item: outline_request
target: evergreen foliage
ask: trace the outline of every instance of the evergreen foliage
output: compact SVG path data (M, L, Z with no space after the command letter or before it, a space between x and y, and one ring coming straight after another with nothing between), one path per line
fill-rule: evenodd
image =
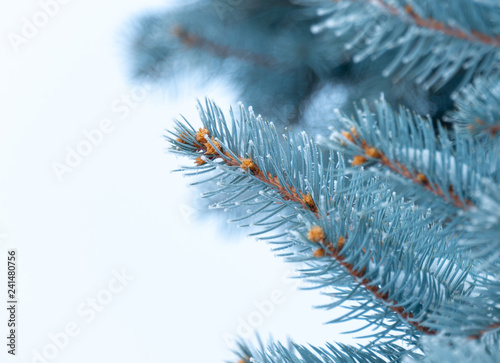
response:
M199 105L201 125L181 119L166 136L172 151L192 160L179 170L187 175L203 175L204 196L214 201L213 207L233 211L233 223L252 228L252 235L270 244L277 255L296 265L305 281L333 299L323 309L345 308L346 312L329 323L357 320L365 322L364 328L350 333L370 339L370 344L355 347L328 341L323 348L271 341L256 348L242 341L236 354L240 362L500 362L500 85L500 5L494 0L270 0L233 1L205 0L165 14L144 16L137 24L138 31L132 43L133 74L149 81L162 81L178 73L202 68L209 77L221 73L231 76L241 88L241 99L256 108L230 110L228 118L211 100ZM293 131L283 128L293 122Z

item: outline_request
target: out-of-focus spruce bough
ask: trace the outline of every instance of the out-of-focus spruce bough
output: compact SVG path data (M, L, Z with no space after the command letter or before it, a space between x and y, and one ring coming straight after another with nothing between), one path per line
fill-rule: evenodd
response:
M195 127L185 120L178 123L168 138L174 151L196 161L183 169L187 174L206 175L206 181L216 188L204 194L217 202L214 206L232 210L244 209L248 214L234 218L236 223L254 228L253 234L275 246L275 251L299 267L303 278L333 297L327 309L343 306L348 312L333 321L364 320L371 345L353 347L330 342L321 348L270 342L254 348L242 342L237 353L241 362L361 362L396 361L419 362L499 362L500 298L500 179L500 83L498 74L500 41L500 6L493 0L426 1L396 0L352 0L236 1L203 1L171 13L142 18L134 44L135 74L151 81L170 79L178 72L202 67L212 74L230 74L241 87L243 101L281 125L298 121L302 128L320 134L317 144L304 133L278 132L274 124L241 108L239 116L227 123L221 111L211 102L200 108L202 124ZM349 109L350 100L358 101ZM436 116L443 116L444 124Z
M313 34L310 28L325 18L317 15L317 8L294 4L287 0L202 0L193 4L171 11L146 15L137 20L131 48L131 70L133 76L151 82L171 81L194 70L202 70L202 75L208 79L223 76L231 78L239 89L240 99L244 104L251 105L257 113L265 114L283 124L298 123L302 129L323 128L332 117L331 108L332 103L347 110L355 100L362 98L371 99L383 92L390 103L409 105L419 113L442 114L450 105L448 98L449 91L430 93L404 79L395 81L382 75L385 65L394 57L390 51L378 62L351 62L352 52L344 47L353 34L346 34L340 37L332 32ZM318 95L327 97L329 106L315 102ZM335 91L343 93L342 101L335 95ZM318 123L319 117L325 122ZM307 108L312 103L314 108Z
M440 1L386 0L297 0L293 2L317 7L326 19L313 27L313 32L333 32L339 35L353 31L358 35L345 45L349 49L353 49L353 60L357 62L367 58L374 60L386 53L395 50L394 55L383 71L385 76L393 75L395 79L412 78L425 89L439 89L448 83L460 70L465 73L456 89L460 89L475 77L479 76L488 77L498 72L500 55L500 16L498 3L473 0Z

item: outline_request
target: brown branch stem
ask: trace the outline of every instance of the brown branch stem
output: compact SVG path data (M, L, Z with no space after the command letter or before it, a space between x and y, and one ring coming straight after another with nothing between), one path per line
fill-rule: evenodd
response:
M490 36L474 30L470 31L470 33L456 27L450 27L450 26L431 18L423 18L415 12L415 11L410 5L406 5L404 9L404 14L417 26L435 31L440 32L454 38L465 40L476 43L480 43L486 45L494 47L500 47L500 36ZM403 15L399 9L386 3L384 0L362 0L384 9L394 16L400 17Z
M272 176L269 172L265 174L250 158L234 157L228 152L223 150L219 143L212 138L212 142L202 142L209 140L209 133L207 129L200 129L196 135L191 135L197 141L192 144L191 138L185 134L179 135L178 142L184 144L191 144L205 159L212 160L222 158L226 165L240 168L262 182L272 187L286 200L300 203L304 209L312 211L316 217L320 218L319 212L310 194L306 195L289 185L283 186L277 176ZM318 243L323 247L312 253L316 257L329 256L336 260L356 281L404 321L426 335L435 335L439 332L416 322L413 314L407 311L394 300L389 298L389 292L381 292L379 286L373 285L366 275L366 268L357 271L352 264L346 261L341 252L347 237L340 237L336 247L330 242L325 239L325 235L321 227L313 226L307 236L313 242ZM418 183L425 183L424 178L415 177L402 165L396 162L394 163L377 150L368 146L363 142L364 150L368 152L367 156L380 158L382 164ZM479 339L492 330L500 327L500 323L496 323L474 335L468 337L469 340ZM197 165L202 165L206 162L199 156L196 160ZM352 130L354 137L350 134L348 138L351 142L359 136ZM436 189L429 189L435 193Z
M310 193L305 194L300 191L297 191L295 187L288 185L282 185L277 176L273 176L269 172L265 174L262 170L255 165L251 159L240 156L236 158L229 153L223 151L219 144L213 140L211 141L216 147L214 149L210 143L204 143L200 142L201 138L197 136L198 143L194 145L199 152L203 152L204 157L210 159L223 158L227 166L239 167L246 172L247 172L260 181L272 187L280 194L283 199L299 203L307 210L311 211L317 216L319 215L317 207ZM208 135L208 130L204 129L201 129L197 132L204 138Z
M408 168L400 163L391 161L383 154L381 154L380 163L388 168L394 172L399 174L413 181L413 182L422 186L427 190L438 196L442 198L446 201L461 209L465 210L472 206L472 202L468 200L462 201L454 191L452 186L449 187L448 193L449 197L446 194L440 187L435 185L431 185L424 174L411 173Z
M236 58L242 61L249 62L255 65L263 67L273 67L277 62L270 58L248 51L240 49L234 49L227 46L221 45L195 34L191 33L181 25L176 25L171 30L172 34L180 40L185 45L190 48L195 47L202 49L221 58L230 58L228 57Z
M468 125L468 129L472 131L478 129L478 132L486 132L490 133L491 137L495 137L500 130L500 125L492 125L488 124L483 120L479 118L476 118L475 121L477 125L471 124Z
M427 190L440 197L458 208L465 210L472 206L472 202L469 200L462 201L458 195L454 191L452 186L450 185L447 192L443 191L441 187L430 183L425 174L413 172L404 165L396 161L391 160L383 153L372 146L367 144L365 140L359 140L356 130L353 128L350 133L345 131L341 133L352 143L360 142L365 155L355 156L352 165L357 166L362 165L371 159L378 161L381 165L423 187Z
M324 243L327 251L326 254L334 258L340 265L344 267L347 272L356 279L357 279L359 284L372 293L378 300L382 301L385 305L409 324L413 326L418 330L428 335L436 335L438 332L422 325L414 320L414 316L411 312L407 312L403 307L397 306L397 302L389 298L388 292L382 293L379 287L371 284L370 280L365 277L365 270L359 271L355 269L353 265L345 261L344 257L340 253L341 246L338 248L334 247L332 243L328 241Z
M243 169L259 180L273 187L281 195L283 199L300 203L306 210L310 210L319 218L318 210L310 194L305 195L301 192L296 190L293 186L283 186L275 175L274 177L269 173L265 174L251 159L245 158L240 156L236 158L229 153L223 151L219 143L212 139L212 142L202 143L202 139L208 140L209 135L207 129L200 129L195 138L200 142L194 145L200 153L202 151L206 158L215 159L220 157L224 159L226 165L235 167L239 167ZM336 259L341 266L352 276L367 290L371 292L376 298L385 303L391 310L418 330L429 335L435 335L437 332L419 324L418 322L413 321L414 317L412 313L406 311L393 300L388 298L388 293L381 293L379 287L370 284L370 282L365 276L365 271L359 271L355 270L353 265L345 261L344 257L340 254L340 250L344 244L345 240L342 236L338 243L339 249L335 248L331 242L322 243L326 248L328 255ZM317 242L324 238L324 233L316 234ZM180 143L184 140L179 139Z
M480 339L486 334L495 329L500 328L500 323L496 323L491 325L487 328L478 332L477 334L469 336L468 339L471 340L476 340Z

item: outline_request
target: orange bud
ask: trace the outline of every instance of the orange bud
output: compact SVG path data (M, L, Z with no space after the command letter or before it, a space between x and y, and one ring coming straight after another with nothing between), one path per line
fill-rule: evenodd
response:
M210 132L206 129L204 129L200 128L198 132L197 132L195 137L197 142L200 143L204 143L206 142L205 135L208 135L209 133Z
M343 246L345 243L345 238L342 236L340 236L337 243L337 249L340 250L341 250Z
M206 163L207 162L200 157L197 157L195 161L195 163L199 166L200 166Z
M308 195L303 196L303 198L302 198L305 204L311 208L311 209L315 209L316 207L315 203L310 193L306 194Z
M325 235L323 229L319 226L312 226L310 230L309 230L307 234L307 238L313 242L319 242L324 241L325 237Z
M186 134L185 133L182 133L178 135L180 136L175 140L180 143L184 144L188 143L182 138L184 138L186 137Z
M354 143L354 139L352 135L349 132L345 131L344 131L340 133L342 134L342 135L352 143Z
M363 164L367 162L367 160L364 156L358 155L359 156L355 156L351 164L354 166L358 166Z
M210 155L216 154L218 153L217 149L219 150L221 149L220 145L217 141L216 142L212 136L212 144L211 144L208 142L203 145L206 147L206 151L205 154ZM214 146L211 145L213 144ZM215 149L214 147L215 145Z
M245 158L247 159L242 159L241 162L240 167L245 170L249 170L253 173L255 173L259 170L255 163L249 158Z
M319 257L324 257L326 253L325 253L324 249L320 248L316 250L313 253L314 257L321 258Z
M366 155L372 158L380 158L381 156L379 152L376 148L372 147L368 147L365 151Z
M418 181L423 184L427 184L428 182L428 180L425 174L421 173L420 174L416 174L418 175L416 176Z

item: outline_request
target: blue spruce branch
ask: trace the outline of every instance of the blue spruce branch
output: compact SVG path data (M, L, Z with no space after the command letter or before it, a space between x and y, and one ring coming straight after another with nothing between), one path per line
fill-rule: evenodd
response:
M222 207L252 207L248 214L235 222L257 219L253 225L260 230L254 234L277 246L276 250L290 261L308 265L302 271L303 276L315 285L334 289L334 296L340 300L323 307L333 308L348 300L357 303L349 307L350 311L334 321L361 319L376 330L371 336L374 340L399 339L415 343L420 335L433 335L440 331L480 338L486 330L497 324L500 315L496 313L494 303L500 299L492 292L485 298L485 291L490 291L496 282L490 279L480 279L471 267L475 264L465 253L457 254L454 248L456 236L449 236L450 230L441 224L449 215L437 219L413 202L400 198L388 188L383 179L363 170L353 170L339 154L324 164L321 150L304 134L298 138L289 132L282 141L272 124L241 109L239 121L233 115L230 130L221 111L208 101L205 110L201 110L203 125L197 132L188 122L178 122L170 140L175 152L192 157L196 161L195 166L183 168L193 174L219 170L219 174L206 180L213 181L218 180L218 189L205 194L211 197L220 194L228 194L229 198L218 204ZM465 318L474 314L479 317L464 330ZM476 300L479 296L484 305L479 310ZM365 134L363 129L359 128L358 138ZM273 236L265 235L272 232L277 233Z
M498 142L494 140L500 130L500 77L494 77L490 79L480 78L475 79L474 82L463 89L458 96L456 100L456 110L452 111L447 114L446 121L455 123L460 126L460 130L465 133L472 133L476 136L489 136L494 143L493 145L487 145L498 148Z
M351 40L345 44L346 50L353 52L354 63L368 58L375 59L391 51L392 59L383 71L384 77L393 74L396 80L409 76L426 89L432 88L436 90L444 86L464 69L465 73L461 78L460 84L454 88L460 90L478 75L488 77L498 72L498 61L500 57L500 32L498 11L492 11L494 5L465 0L440 1L428 0L416 2L411 0L298 0L294 2L319 8L322 15L328 14L329 18L312 27L315 33L328 29L344 37L346 33L351 34Z
M376 363L383 363L391 361L397 361L404 357L417 360L423 358L423 356L410 350L407 350L395 344L388 343L377 347L365 348L367 347L356 347L338 343L334 344L327 343L325 347L305 346L293 342L289 342L286 346L279 342L270 341L266 345L259 339L259 345L256 347L245 342L239 342L238 349L235 353L239 359L237 363L300 363L304 362L309 363L335 363L339 362Z
M352 167L363 168L368 172L390 180L398 194L413 201L423 207L432 209L439 222L445 224L446 234L459 233L460 237L457 242L481 262L481 268L495 272L499 270L496 261L500 232L500 195L498 191L500 180L500 157L497 146L491 146L488 151L480 140L475 140L470 133L462 133L459 128L449 132L439 125L437 133L431 120L412 114L409 110L402 108L396 113L382 98L373 112L366 102L362 102L362 107L356 109L356 117L350 118L342 114L337 117L337 122L332 126L333 132L329 139L320 138L319 143L335 151L341 152L349 159ZM437 241L440 245L435 247L443 250L443 242ZM457 245L446 246L454 251Z

